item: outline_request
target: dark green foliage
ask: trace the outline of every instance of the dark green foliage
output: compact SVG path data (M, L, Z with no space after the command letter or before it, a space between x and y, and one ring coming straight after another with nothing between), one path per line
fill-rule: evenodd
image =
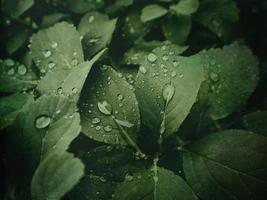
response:
M0 199L7 200L175 200L265 200L267 196L267 80L266 76L267 27L264 21L267 17L267 5L265 0L87 0L2 0L0 18L1 37L0 48L1 53L0 62L0 149L1 182Z

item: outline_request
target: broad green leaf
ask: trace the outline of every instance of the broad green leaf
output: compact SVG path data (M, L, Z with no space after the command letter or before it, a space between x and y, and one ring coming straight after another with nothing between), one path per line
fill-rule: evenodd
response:
M124 181L123 183L119 184L116 190L112 199L115 200L127 199L128 200L137 200L135 199L144 200L152 199L157 200L174 200L178 199L191 200L196 200L198 199L190 188L182 178L167 170L162 168L156 167L156 169L143 171L142 173L137 173L130 179Z
M238 23L239 17L239 8L237 7L237 3L233 0L201 0L200 2L200 6L196 15L195 19L200 23L209 29L213 32L219 37L227 37L235 28L237 21Z
M81 91L84 83L89 72L90 72L91 68L96 61L102 56L105 50L105 49L100 52L93 58L89 61L80 64L74 68L70 69L64 69L60 70L60 69L53 71L48 72L45 77L41 79L37 87L37 90L41 92L43 94L47 94L52 93L60 95L71 96L78 98Z
M41 30L36 34L32 35L31 46L30 48L32 53L33 59L40 71L41 75L45 75L47 72L51 71L64 70L68 70L76 66L84 61L82 48L79 34L76 30L74 26L65 22L61 22L54 25L54 26L47 29Z
M36 76L29 67L15 61L11 59L6 59L4 60L0 59L0 92L9 93L11 93L25 91L32 89L36 87L36 81L37 77Z
M81 130L79 114L76 111L75 102L70 101L67 97L48 95L50 96L43 95L21 112L14 124L13 131L13 136L21 155L25 156L25 163L29 164L31 168L35 169L35 168L41 160L45 159L50 152L55 152L60 153L66 150L73 139L77 137Z
M242 117L242 121L244 126L247 130L252 131L256 133L262 134L266 136L267 136L267 111L256 111L258 112L249 113Z
M88 20L88 26L81 25L80 24L81 30L83 26L83 29L88 30L83 37L82 42L84 53L86 58L89 59L98 52L102 49L108 47L112 39L113 33L116 27L117 19L106 19L106 17L102 15L98 15L94 14L96 15L89 16L89 15L85 17L87 18L89 17L89 19L93 16L98 17L95 21L97 22L89 24ZM85 24L82 22L81 22L81 23Z
M46 28L55 24L65 19L69 18L69 15L64 13L54 13L52 14L51 14L43 16L41 26L42 28Z
M173 43L182 45L183 44L185 43L190 33L191 29L191 17L189 16L183 16L177 17L175 16L171 18L162 25L163 32L166 38Z
M2 0L1 3L2 10L8 15L13 18L17 18L34 5L34 0Z
M196 12L199 6L199 0L180 0L177 4L173 5L170 6L170 9L174 11L178 16L181 15L190 15Z
M258 82L258 78L259 74L257 58L253 55L250 49L244 45L236 43L220 49L211 49L207 51L203 51L193 57L198 57L202 60L199 64L203 66L206 80L205 83L209 87L202 87L200 94L200 99L204 98L208 98L210 105L210 114L214 120L223 118L227 116L241 107L246 101L250 95L254 90Z
M162 134L168 135L177 131L179 127L188 114L193 104L195 103L200 85L204 78L202 70L199 66L201 60L178 56L180 52L173 48L167 46L163 46L154 50L149 54L140 67L136 80L136 93L140 108L143 123L156 133L160 132Z
M94 67L88 77L82 92L78 105L80 111L81 117L82 132L89 137L95 140L107 143L116 144L126 144L123 138L126 136L124 132L126 131L131 140L135 141L137 137L140 124L140 119L137 101L133 91L133 86L129 85L123 78L121 74L118 73L110 67L106 66L100 67L102 68ZM125 127L117 120L130 123L133 127ZM121 129L124 129L123 133Z
M211 134L192 144L184 147L183 163L186 179L194 191L198 195L203 199L223 200L234 199L263 199L267 191L267 176L266 178L267 161L266 157L267 151L267 138L261 135L255 134L254 133L240 130L228 130L221 132Z
M53 152L45 159L41 162L34 174L31 185L31 194L33 200L59 200L77 184L84 174L84 166L82 162L77 158L75 158L72 154L65 152L59 153Z
M114 147L112 146L101 146L87 152L83 155L82 160L86 165L86 173L99 177L104 181L109 181L120 182L124 180L129 176L138 171L145 169L145 165L144 161L139 158L132 149Z
M66 197L65 200L90 200L111 199L112 195L113 194L116 187L117 183L105 180L101 177L90 175L86 175L86 176L81 179L81 180Z
M141 21L145 23L146 22L159 18L167 14L168 12L169 11L165 8L159 5L155 4L150 4L152 5L149 5L143 8L142 11L141 17Z
M69 9L71 11L78 14L85 13L85 12L95 10L100 8L103 7L104 3L104 0L74 0L76 1L71 0L67 0L66 3L66 5Z
M33 101L33 96L29 94L22 94L18 93L9 96L3 97L0 98L0 129L4 128L12 124L14 120L15 120L17 116L21 111L25 105Z
M130 6L134 3L134 0L115 0L114 2L105 9L105 12L108 14L113 14L126 8Z

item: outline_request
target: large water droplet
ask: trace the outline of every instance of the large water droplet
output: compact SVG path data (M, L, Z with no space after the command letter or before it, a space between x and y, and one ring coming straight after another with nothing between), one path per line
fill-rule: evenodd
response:
M51 51L47 50L46 49L43 53L43 56L46 58L50 57L52 55Z
M25 75L27 71L27 67L26 69L25 65L21 64L18 66L17 73L20 75Z
M62 87L59 87L57 90L57 92L59 95L62 94L63 90Z
M78 90L78 88L74 87L73 89L72 87L72 92L73 94L77 94Z
M128 174L126 174L125 177L125 181L132 181L133 180L133 176Z
M105 115L111 115L112 113L112 107L108 102L104 100L105 101L99 102L98 103L98 108L101 113Z
M141 73L145 74L147 71L145 67L141 66L139 69Z
M8 75L11 76L15 74L15 72L14 68L10 68L7 72Z
M117 122L116 123L124 127L130 128L134 126L135 125L129 122L130 121L125 120L113 119Z
M48 127L51 121L51 118L49 116L45 115L41 115L37 117L35 121L35 127L38 129L42 129Z
M11 59L6 59L4 62L6 63L4 64L10 67L15 65L15 62Z
M104 131L109 132L111 132L113 129L111 125L108 125L104 126L103 130L104 128Z
M78 65L78 61L75 57L71 62L71 65L74 66Z
M90 15L88 22L91 23L94 21L95 17L92 15L91 17Z
M92 120L92 124L97 124L101 122L101 120L100 119L96 117L97 118L93 118Z
M175 88L173 84L169 83L170 84L166 84L163 88L163 92L162 95L163 93L163 98L167 103L170 102L170 101L174 95L175 91Z
M155 62L157 60L157 56L153 53L149 53L147 58L149 62Z

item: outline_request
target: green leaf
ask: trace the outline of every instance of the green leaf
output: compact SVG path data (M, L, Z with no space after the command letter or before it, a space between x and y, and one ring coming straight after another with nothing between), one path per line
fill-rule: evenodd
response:
M240 130L228 130L225 131L209 135L191 145L184 147L184 169L187 181L194 191L203 199L225 200L232 199L263 199L267 191L267 176L266 178L267 161L266 157L267 151L267 139L266 137L249 132Z
M221 119L227 116L241 107L246 101L250 95L254 90L258 82L259 77L258 62L256 57L252 53L250 49L244 45L236 43L226 46L221 49L211 49L207 51L203 51L193 57L200 57L200 60L202 60L202 64L198 63L203 66L205 74L207 87L202 87L200 94L200 99L204 98L208 98L210 105L210 114L214 120Z
M42 94L46 94L53 93L58 95L73 96L76 98L78 98L82 89L84 83L89 72L90 72L91 68L96 61L102 56L105 50L105 48L89 61L80 64L74 68L70 69L59 69L54 71L48 72L44 78L42 78L37 87L38 91L42 93Z
M46 28L55 24L63 20L68 18L69 16L68 14L62 13L55 13L51 14L43 16L41 26L42 28Z
M13 18L17 18L34 5L34 0L2 0L1 3L2 10L8 15Z
M85 12L95 10L103 7L104 3L104 0L74 0L76 1L71 0L67 0L66 3L66 5L69 9L71 11L78 14L85 13Z
M25 45L27 40L28 40L29 34L30 31L26 29L23 27L15 27L12 31L11 35L8 39L7 43L6 44L6 51L10 54L12 54L16 52L20 49Z
M162 168L156 167L155 171L151 170L147 170L140 173L135 173L131 180L126 180L122 183L118 185L113 197L114 200L119 200L123 199L132 200L140 199L141 200L146 199L169 200L176 200L179 196L179 199L194 200L198 199L194 194L190 188L182 178L167 170Z
M80 111L81 117L82 132L89 137L95 140L107 143L116 144L126 144L124 138L126 135L122 133L120 127L127 132L129 137L134 141L136 140L140 124L140 119L138 105L133 90L133 86L129 85L122 77L122 75L118 73L110 67L106 66L102 66L101 68L95 67L89 75L82 92L78 105ZM128 122L133 125L131 127L121 127L117 120Z
M178 16L181 15L185 15L187 16L192 14L196 12L199 6L199 0L182 0L177 3L178 4L172 5L171 4L170 9L174 11Z
M242 121L244 126L247 130L267 136L267 111L257 111L252 113L246 114L246 115L242 117Z
M83 49L86 56L86 58L90 58L102 49L108 47L112 39L112 36L114 31L116 27L117 19L114 19L110 20L104 15L93 13L94 14L89 14L84 17L81 22L78 29L85 33L84 34L82 41ZM93 19L93 17L95 18L92 23L88 22ZM87 19L87 26L84 21Z
M165 8L156 4L153 4L149 5L143 8L142 11L141 17L141 21L145 23L146 22L159 18L167 14L168 12L169 11Z
M11 59L7 59L3 60L0 59L0 92L8 93L12 93L30 90L36 87L36 81L37 77L36 76L29 67L15 61Z
M29 94L22 94L18 93L9 96L3 97L0 98L0 129L4 128L12 124L25 105L26 104L28 104L33 101L33 96Z
M191 17L189 16L183 16L177 17L175 16L171 18L162 25L162 29L165 37L170 41L173 43L182 45L183 44L185 43L190 33L191 29Z
M200 2L200 6L195 18L196 20L197 21L206 27L213 32L219 37L226 37L234 30L239 19L239 10L235 1L231 0L203 0L201 1Z
M39 162L47 157L47 155L51 152L61 153L68 149L69 145L73 139L77 137L81 130L79 114L76 111L75 102L70 101L67 97L48 95L50 96L43 95L21 112L14 124L13 131L13 136L21 155L23 155L25 159L25 163L29 164L29 168L35 169Z
M41 75L44 75L50 71L65 70L69 70L76 66L84 61L83 52L80 39L80 35L73 25L69 24L65 22L61 22L54 25L54 26L47 29L41 30L36 34L32 35L31 46L32 56L35 63L40 71Z
M163 47L157 48L147 56L140 68L136 80L136 91L137 97L140 107L143 123L156 133L160 132L168 135L177 131L179 127L188 114L193 104L195 103L200 85L204 78L202 70L199 66L200 62L198 59L194 59L178 56L180 52L173 48L164 45Z
M31 192L33 200L59 200L77 184L84 174L84 166L78 158L74 158L72 154L65 152L61 153L57 153L53 152L47 158L42 161L34 174L31 185Z

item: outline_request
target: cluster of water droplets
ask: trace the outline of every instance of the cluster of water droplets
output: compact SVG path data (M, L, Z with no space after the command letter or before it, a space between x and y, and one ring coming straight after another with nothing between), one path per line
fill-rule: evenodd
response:
M1 70L4 69L6 74L9 76L22 76L26 75L28 70L26 66L23 64L18 63L11 59L6 59L4 60L0 60L0 64L2 68Z

